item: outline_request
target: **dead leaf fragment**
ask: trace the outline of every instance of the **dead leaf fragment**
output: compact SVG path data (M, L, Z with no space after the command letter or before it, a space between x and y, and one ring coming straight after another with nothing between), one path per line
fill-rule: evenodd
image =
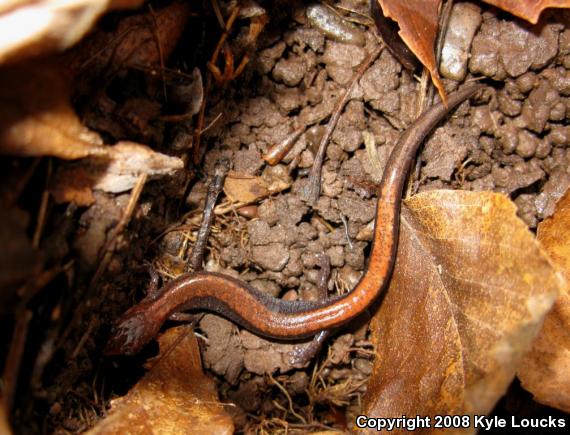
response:
M428 70L434 84L442 97L445 95L445 90L437 69L434 49L438 28L438 16L441 0L409 0L405 1L397 0L373 0L379 2L385 16L390 18L398 23L400 30L398 33L402 39L419 60Z
M100 80L102 76L110 76L123 68L131 67L150 68L162 65L169 57L179 40L184 30L191 11L191 2L176 0L162 8L152 9L145 8L142 12L128 16L121 20L116 29L109 31L98 30L89 37L82 41L70 55L70 69L74 75L81 74L81 80L90 83L94 80Z
M151 178L173 174L184 167L184 163L180 158L169 156L156 152L144 145L126 141L122 141L112 146L103 146L92 150L89 157L77 162L61 164L49 188L57 203L74 202L79 205L89 206L93 201L92 190L99 190L111 193L120 193L130 190L136 183L140 175L145 174Z
M241 175L230 172L226 178L224 185L224 193L234 202L252 202L265 197L269 196L269 192L267 184L262 178L253 176Z
M23 156L54 156L66 159L75 159L85 157L102 144L101 138L82 124L70 105L69 79L59 67L53 64L23 64L16 67L3 69L0 73L0 153Z
M202 433L233 434L233 424L230 416L226 413L222 404L218 401L214 382L202 372L199 350L195 337L188 327L182 326L169 329L159 337L160 354L146 365L150 368L140 381L123 397L113 401L110 414L87 434L137 434L144 433L151 434Z
M114 193L122 192L132 188L139 176L146 173L150 178L172 174L183 167L183 162L180 158L168 156L157 152L144 145L126 141L119 142L112 146L104 145L100 136L83 125L69 103L69 80L58 66L51 64L35 65L24 65L0 71L0 153L22 156L52 156L67 160L89 158L80 162L61 166L51 189L58 202L76 201L79 205L89 205L93 200L91 190L96 189Z
M3 2L0 6L0 63L19 61L37 55L63 50L70 47L89 31L99 17L107 11L116 8L137 7L142 4L143 0L120 0L116 1L86 0L79 0L60 2L48 0L23 0Z
M542 329L534 343L532 349L525 358L518 375L523 387L532 393L536 401L562 410L570 413L570 296L568 286L557 299L551 312L547 315ZM570 223L570 190L558 203L554 215L541 223L538 227L538 234L537 238L555 263L560 267L567 280L570 280Z
M224 185L224 193L234 202L247 203L251 203L267 197L272 194L280 192L290 187L291 183L290 177L282 165L267 168L261 177L238 173L231 171L226 178Z
M364 403L363 414L387 417L400 417L404 415L428 415L487 414L510 384L524 354L529 348L563 283L522 221L517 218L515 205L503 195L485 192L433 191L411 197L402 210L400 242L396 265L389 289L377 315L373 319L372 328L378 354Z
M511 13L532 23L533 25L537 23L542 11L547 8L566 8L570 7L570 0L484 0L485 2Z

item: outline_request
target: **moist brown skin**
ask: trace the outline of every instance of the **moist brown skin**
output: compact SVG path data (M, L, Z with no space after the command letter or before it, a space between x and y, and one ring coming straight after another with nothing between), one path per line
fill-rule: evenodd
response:
M395 260L398 239L400 206L403 188L410 165L418 148L427 134L445 117L450 110L474 94L481 86L469 85L449 95L447 107L441 103L432 106L402 134L389 159L379 186L372 248L367 269L355 288L349 293L322 301L286 301L269 296L241 281L218 273L201 272L185 274L166 284L159 295L146 298L123 314L117 321L105 350L107 354L135 354L156 335L162 325L172 313L188 310L204 310L217 313L253 332L266 337L278 339L296 339L309 337L323 330L339 326L363 312L381 293L389 281Z

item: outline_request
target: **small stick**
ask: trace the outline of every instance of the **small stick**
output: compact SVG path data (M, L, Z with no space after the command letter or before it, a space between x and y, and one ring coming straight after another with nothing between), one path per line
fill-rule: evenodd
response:
M194 164L198 164L200 160L200 147L201 137L204 130L206 103L212 87L212 72L208 69L209 73L206 77L206 84L204 88L204 94L197 117L196 124L194 131L192 145L192 161ZM239 12L239 7L234 7L231 12L226 24L223 18L217 1L212 1L212 5L216 16L223 31L208 63L214 66L216 64L219 54L233 24Z
M310 204L316 203L320 194L320 183L323 161L329 139L339 120L343 109L349 99L356 82L361 78L364 73L380 54L385 46L379 44L361 65L353 77L344 94L337 104L326 127L311 169L307 183L301 191L301 197Z
M5 410L6 414L10 414L12 409L13 401L20 369L22 362L22 357L27 339L29 323L32 318L33 314L30 309L22 309L16 316L16 321L14 327L13 334L7 358L6 358L4 370L2 375L3 383L3 395Z
M113 230L102 251L102 258L99 264L99 266L91 281L90 286L93 286L99 279L106 269L111 260L114 247L117 239L129 222L131 218L139 199L148 177L146 173L139 175L139 176L135 185L132 190L128 203L120 221Z
M435 51L436 63L436 67L439 68L443 47L451 16L453 0L448 0L445 4L439 18L439 31L437 37ZM419 102L416 115L417 118L434 103L435 88L430 80L430 76L425 67L422 73L421 89ZM406 196L409 196L413 193L417 193L420 184L419 180L421 169L421 159L417 158L415 163L414 170L409 172L408 181L408 186Z
M435 47L436 67L439 69L443 47L448 28L452 10L453 4L453 0L448 0L445 4L442 11L441 11L439 23L439 30L436 41ZM422 112L435 103L433 102L435 90L433 85L428 88L426 102L425 107L422 107ZM418 113L418 117L419 115L422 113Z
M49 201L50 194L47 187L48 187L51 178L52 172L52 160L48 158L47 167L47 171L45 185L44 190L41 197L37 220L36 227L34 231L32 242L32 246L37 249L39 246L45 223Z
M205 249L214 217L214 207L219 195L222 191L225 179L230 168L230 161L224 158L219 160L216 165L214 177L208 188L207 196L200 227L194 247L185 268L185 272L192 270L196 272L202 270Z

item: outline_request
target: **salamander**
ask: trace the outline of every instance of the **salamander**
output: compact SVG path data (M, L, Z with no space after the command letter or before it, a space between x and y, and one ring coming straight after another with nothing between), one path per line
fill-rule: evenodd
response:
M117 321L105 350L107 354L134 354L155 337L161 327L172 313L189 310L205 310L220 314L254 333L273 339L299 339L309 337L321 331L342 325L364 311L388 285L395 261L398 240L401 198L409 168L417 150L426 136L453 108L473 95L481 85L467 85L448 96L447 107L442 103L435 104L416 120L400 137L390 156L377 191L377 203L372 248L366 270L357 285L350 292L321 301L285 301L268 295L237 279L219 273L201 272L184 274L166 284L159 295L148 296L123 314Z

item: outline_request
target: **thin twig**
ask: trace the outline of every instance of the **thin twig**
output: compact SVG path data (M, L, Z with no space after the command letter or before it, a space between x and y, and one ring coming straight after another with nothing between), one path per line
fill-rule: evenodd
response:
M439 22L439 31L437 37L435 48L436 68L440 69L439 68L441 60L441 56L445 39L446 34L448 29L450 19L453 5L453 0L448 0L445 4L441 12ZM435 90L432 85L428 90L426 101L426 107L424 107L424 111L426 109L434 103Z
M111 260L117 239L127 225L130 221L148 177L146 173L139 175L139 176L135 185L132 190L128 203L119 222L112 231L108 239L103 248L101 256L102 260L100 261L99 266L92 279L90 285L91 286L95 285L106 269Z
M99 265L89 284L88 289L84 297L88 300L94 292L97 287L97 283L107 268L112 258L114 249L118 238L130 221L148 177L147 173L142 173L139 177L131 192L129 200L121 219L109 236L101 252ZM73 329L85 313L86 305L82 304L81 308L76 309L72 319L60 337L56 347L60 347ZM76 349L77 353L81 349Z
M222 158L217 163L215 169L214 177L208 188L201 224L194 247L185 268L186 273L191 270L196 271L202 270L204 254L214 217L214 207L223 187L226 176L230 168L230 163L228 159Z
M38 213L37 221L32 241L32 246L37 249L39 245L43 232L47 210L50 195L47 187L50 181L52 173L52 160L49 158L47 166L47 171L44 189L40 202L40 205Z
M378 45L359 67L348 86L345 90L344 94L337 104L326 127L317 152L306 184L301 191L302 198L310 204L315 204L320 194L321 182L321 175L324 157L328 142L340 118L343 108L349 100L353 89L356 83L362 76L365 72L381 53L384 47L383 45Z
M10 415L20 369L30 321L33 314L31 310L27 309L22 309L16 316L12 338L7 358L6 358L4 370L2 375L3 385L2 391L3 395L6 414Z
M206 78L206 84L204 88L204 95L196 121L196 125L193 136L192 145L192 161L194 164L198 164L200 160L200 146L201 138L204 128L206 105L207 100L212 88L213 83L212 79L213 75L209 68ZM214 66L217 62L218 57L223 45L227 38L230 30L239 12L239 7L234 7L231 12L227 22L224 22L217 0L213 0L212 4L216 16L223 31L208 63Z

